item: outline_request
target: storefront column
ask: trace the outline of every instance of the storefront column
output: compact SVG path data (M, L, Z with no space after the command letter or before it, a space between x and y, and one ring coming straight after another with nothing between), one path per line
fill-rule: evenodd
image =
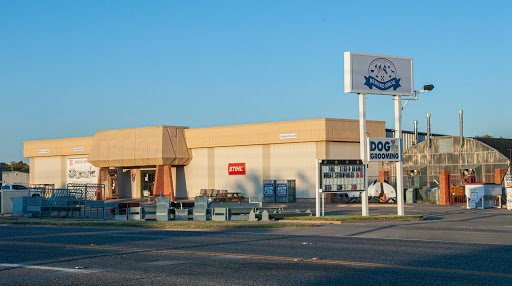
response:
M97 200L103 200L107 199L107 196L109 200L110 198L107 193L107 189L109 185L108 178L109 180L108 171L109 167L100 167L98 179L98 184L103 184L105 188L99 188L98 187L96 196ZM101 193L104 192L104 195Z
M384 183L385 180L389 178L390 174L390 172L388 171L380 171L379 174L379 181L380 183Z
M157 165L156 168L154 187L153 196L154 201L159 196L169 197L170 200L173 201L175 200L175 195L172 176L172 170L171 165Z
M440 173L440 204L443 205L449 205L450 203L450 184L449 179L450 171L448 170L441 170Z

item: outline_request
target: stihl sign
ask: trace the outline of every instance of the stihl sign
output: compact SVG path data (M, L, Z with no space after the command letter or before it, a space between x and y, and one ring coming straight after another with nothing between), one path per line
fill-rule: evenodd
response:
M228 171L229 175L244 175L246 174L245 167L245 163L229 163L228 166Z

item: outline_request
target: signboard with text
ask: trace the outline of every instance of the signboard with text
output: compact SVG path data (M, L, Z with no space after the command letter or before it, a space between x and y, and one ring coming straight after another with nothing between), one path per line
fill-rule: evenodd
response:
M320 188L322 192L340 193L351 192L359 192L364 191L364 166L362 160L322 160L320 163Z
M344 52L344 69L345 93L379 94L392 95L413 95L413 60L409 57L403 57L373 54L358 53L352 52Z
M512 175L508 174L504 176L505 188L512 188Z
M245 163L229 163L228 166L228 174L231 175L244 175L246 174Z
M367 155L368 153L368 161L401 161L401 155L400 140L396 138L367 138L368 142L367 146L368 150Z

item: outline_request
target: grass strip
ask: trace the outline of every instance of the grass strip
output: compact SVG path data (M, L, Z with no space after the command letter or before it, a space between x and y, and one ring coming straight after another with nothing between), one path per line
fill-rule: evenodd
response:
M169 221L165 222L153 221L130 221L108 220L90 220L62 218L45 219L31 218L0 218L0 224L12 224L35 225L62 226L98 226L121 227L137 227L148 228L171 229L209 229L232 228L286 228L309 227L315 227L315 224L292 223L266 222L230 221Z
M324 216L320 217L310 216L290 217L286 217L285 220L304 221L320 222L323 221L339 221L343 222L360 221L372 221L393 220L406 221L423 219L423 215L406 215L402 216L396 215L372 215L368 216L356 215L334 215L330 216Z

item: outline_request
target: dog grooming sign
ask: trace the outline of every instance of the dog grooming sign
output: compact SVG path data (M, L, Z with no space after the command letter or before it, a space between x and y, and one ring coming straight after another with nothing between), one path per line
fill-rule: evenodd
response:
M389 56L383 55L348 52L344 52L345 93L374 94L397 95L413 95L413 63L412 58L408 57Z
M368 150L367 155L368 153L368 161L401 161L401 153L400 140L397 138L368 138L368 145L367 143Z

